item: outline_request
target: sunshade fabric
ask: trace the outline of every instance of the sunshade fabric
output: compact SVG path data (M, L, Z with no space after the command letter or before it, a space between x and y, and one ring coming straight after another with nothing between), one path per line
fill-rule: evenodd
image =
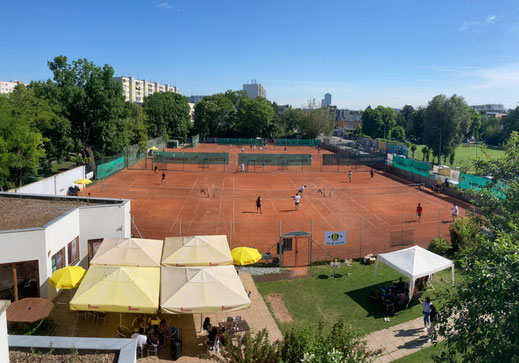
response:
M166 313L201 313L224 312L234 311L250 307L250 301L241 281L236 272L233 266L193 267L178 267L162 266L161 293L161 312Z
M162 253L163 241L161 240L142 239L130 238L123 239L119 238L105 238L91 261L91 265L133 266L144 267L159 267Z
M159 299L160 273L160 269L155 267L106 266L96 265L92 265L88 271L73 299L70 301L70 310L84 310L110 312L153 313L157 312Z
M252 264L260 260L262 256L257 249L253 248L245 247L237 247L232 250L231 253L233 260L234 264L243 265Z
M214 235L210 236L173 237L165 238L164 250L162 260L162 266L176 266L180 267L187 266L205 266L232 265L233 263L226 236L224 235Z
M50 282L52 285L59 289L74 289L78 287L86 273L86 271L83 267L79 266L69 266L56 270L52 275Z
M77 184L82 184L84 185L93 183L92 182L92 181L88 179L83 178L83 179L76 180L74 183Z
M431 252L419 246L415 246L390 253L378 254L376 262L374 276L376 276L379 261L382 262L393 268L409 278L410 279L409 296L413 296L414 286L415 280L422 277L431 275L445 269L451 268L452 277L452 281L454 284L454 265L452 261Z

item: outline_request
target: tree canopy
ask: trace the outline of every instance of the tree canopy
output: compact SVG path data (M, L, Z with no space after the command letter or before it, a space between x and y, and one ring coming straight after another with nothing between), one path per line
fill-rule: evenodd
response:
M362 132L368 136L375 138L386 138L391 135L391 131L396 125L396 115L393 109L389 107L379 106L373 110L369 105L363 113L362 118Z
M149 136L152 137L165 136L179 137L185 142L191 128L190 108L186 97L176 93L170 92L156 93L144 99L143 109L147 116L147 125Z
M448 98L444 95L436 95L429 103L425 111L423 141L432 151L434 155L438 156L440 151L440 139L441 141L441 156L447 156L453 153L462 140L469 132L472 120L469 106L466 103L463 97L454 95Z
M505 146L505 156L498 159L492 158L487 154L475 164L481 175L493 175L492 182L479 192L475 192L477 196L474 201L480 208L481 213L476 219L485 230L471 246L460 253L460 266L466 275L453 291L443 309L439 334L447 338L448 351L437 358L441 361L446 361L451 355L462 354L464 361L479 362L516 362L519 355L519 326L517 322L519 311L519 227L518 219L519 203L519 134L514 131ZM492 189L499 188L506 198L499 198ZM498 182L506 182L506 188L499 187Z

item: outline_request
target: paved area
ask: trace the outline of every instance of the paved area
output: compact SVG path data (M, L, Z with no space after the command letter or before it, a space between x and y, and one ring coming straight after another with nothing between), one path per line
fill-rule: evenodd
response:
M96 322L89 318L80 317L77 313L69 310L69 301L75 291L65 291L55 301L56 305L50 316L59 324L54 335L61 336L100 337L119 338L116 330L120 318L123 325L131 328L135 318L143 316L138 314L125 314L109 313L106 322ZM251 308L231 313L206 314L215 326L217 322L226 320L228 316L241 316L243 320L246 320L252 329L258 331L266 328L272 341L282 339L282 335L263 299L258 292L250 275L246 273L240 273L240 277L246 290L251 292ZM164 314L159 314L160 318L166 319L169 325L177 327L181 329L183 344L183 357L177 361L184 363L197 362L209 362L198 358L200 355L206 353L206 333L201 331L201 320L199 314L184 314L180 315ZM171 361L170 348L167 344L164 348L159 348L158 357L147 357L137 360L141 362L152 362Z
M423 332L423 318L418 318L413 320L381 330L371 333L365 337L369 349L374 350L383 349L382 354L376 359L375 363L384 363L392 361L415 352L427 346L433 345L427 342L428 338L427 332Z

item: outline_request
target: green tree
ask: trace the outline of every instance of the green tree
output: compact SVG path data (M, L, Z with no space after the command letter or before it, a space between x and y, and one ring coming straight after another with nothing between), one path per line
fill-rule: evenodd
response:
M419 108L414 112L413 117L413 126L412 131L409 136L412 141L416 143L420 143L422 142L424 130L425 108Z
M479 208L481 214L477 217L485 228L485 234L479 234L474 242L460 252L459 264L465 275L463 280L459 282L448 298L442 309L439 334L447 339L448 352L442 354L438 359L444 361L457 354L463 356L463 361L478 362L517 362L519 354L519 325L517 321L519 310L519 227L518 219L519 203L519 134L513 131L505 146L505 157L495 159L485 153L482 159L476 162L477 171L484 175L493 175L492 182L481 190L475 192L474 202ZM500 198L494 194L492 188L499 188L506 198ZM499 181L506 181L507 188L499 187Z
M122 119L124 115L124 99L121 85L113 80L114 69L107 65L100 67L84 58L68 63L67 56L59 56L47 63L54 76L52 81L42 82L34 84L37 94L46 98L56 114L69 120L71 125L71 136L76 144L75 149L89 156L92 162L96 156L112 155L122 150L125 145L126 136Z
M396 118L397 127L398 126L400 126L404 128L405 132L406 135L410 135L412 133L413 129L413 122L415 113L415 109L410 105L406 105L397 113Z
M466 138L474 137L479 140L479 133L481 128L482 122L482 116L475 110L471 107L469 107L468 111L469 111L471 122L470 128L468 133L466 136Z
M363 133L373 138L386 138L390 135L392 128L396 126L396 116L394 110L389 107L378 106L376 109L372 109L369 105L363 113L362 118L362 129Z
M508 139L508 138L514 130L515 131L519 131L519 106L516 107L516 108L512 110L506 118L503 118L502 123L503 123L504 139Z
M333 117L327 109L319 108L315 108L317 109L312 109L300 111L299 116L300 114L299 120L298 131L302 132L307 138L314 138L320 135L320 134L329 135L333 132Z
M301 124L302 113L290 107L283 112L280 116L281 123L285 132L285 136L292 136L297 131L297 127Z
M417 146L414 144L412 144L410 148L412 155L413 159L414 158L416 150L417 150Z
M500 122L500 119L490 116L483 115L481 120L480 137L478 138L484 142L489 145L497 145L501 144L504 140L503 131L503 127Z
M236 111L236 108L232 101L232 99L224 94L216 94L212 96L205 97L195 105L194 116L194 129L204 138L208 136L227 136L228 126L230 123L230 119Z
M191 126L190 110L187 97L171 92L164 92L160 93L155 93L144 99L143 109L147 116L147 124L148 132L150 137L156 137L161 136L165 137L172 136L180 137L185 143Z
M13 94L9 96L0 95L0 189L9 188L15 186L22 186L24 176L30 173L36 173L41 159L45 158L45 151L43 147L45 140L37 129L35 125L41 115L33 109L25 109L26 103L21 100L27 91L17 88Z
M268 100L260 97L256 98L243 98L238 106L237 112L238 120L237 129L240 135L247 137L264 137L269 136L268 131L274 117L274 110Z
M395 126L395 127L391 129L389 137L390 139L394 139L398 141L405 141L406 134L403 126Z
M125 116L122 122L125 124L126 140L125 145L139 145L139 152L145 152L147 148L148 134L146 123L146 116L141 106L130 102L125 102Z
M432 151L434 156L438 156L440 148L440 139L441 141L441 156L447 156L452 153L468 133L471 125L470 108L466 103L463 97L454 95L448 98L444 95L437 95L429 103L425 113L424 126L425 131L423 135L423 141ZM441 159L437 160L440 164Z

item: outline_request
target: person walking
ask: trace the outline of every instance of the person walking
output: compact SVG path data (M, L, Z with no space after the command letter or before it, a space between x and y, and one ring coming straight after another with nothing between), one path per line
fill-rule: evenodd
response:
M241 165L241 173L245 173L245 166L243 162Z
M262 213L261 206L261 198L259 195L257 199L256 198L256 203L257 213Z
M454 221L458 216L459 212L458 207L455 203L452 208L452 217Z
M165 183L166 175L164 171L163 171L161 179L161 184L164 184Z
M373 167L372 169L371 167L370 172L371 179L373 179L374 175Z
M423 331L425 332L429 330L430 324L430 317L432 304L429 296L425 297L425 301L419 300L420 304L422 304L422 308L424 317L424 327Z
M418 222L421 222L422 212L423 211L422 207L420 203L418 203L416 210L416 211L418 218Z
M318 146L318 154L320 154L321 148L322 147Z
M244 147L242 146L241 151L243 154L244 150Z
M301 196L302 199L303 196L303 191L305 190L306 186L307 185L304 185L300 187L298 191L298 192Z
M301 197L300 197L298 193L296 193L296 195L292 198L294 198L295 206L295 210L298 211L299 211L299 206Z
M435 330L435 326L440 316L439 312L433 304L431 304L430 321L430 323L428 331L428 335L429 337L427 341L429 344L432 340L432 338Z
M349 179L349 183L352 183L352 173L351 168L348 173Z
M154 167L154 174L157 175L158 173L158 167L156 164Z

